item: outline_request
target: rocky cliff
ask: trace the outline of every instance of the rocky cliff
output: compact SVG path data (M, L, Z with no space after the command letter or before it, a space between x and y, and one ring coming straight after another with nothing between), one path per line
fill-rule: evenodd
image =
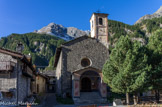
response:
M39 30L34 31L35 33L44 34L48 34L53 35L62 39L67 40L71 40L78 37L86 35L89 35L89 32L87 31L83 31L78 29L74 27L67 27L67 28L61 25L53 23L52 23L48 24L48 25L44 27Z

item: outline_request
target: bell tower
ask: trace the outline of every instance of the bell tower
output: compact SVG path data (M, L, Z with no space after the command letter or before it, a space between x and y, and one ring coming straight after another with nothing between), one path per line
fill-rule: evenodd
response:
M94 38L98 39L101 43L103 43L108 49L108 17L107 19L108 15L109 14L101 13L93 13L90 19L90 23L91 33L91 37Z

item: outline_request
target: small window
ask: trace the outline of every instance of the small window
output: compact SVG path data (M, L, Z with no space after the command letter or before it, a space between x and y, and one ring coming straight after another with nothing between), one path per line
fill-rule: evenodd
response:
M90 66L91 63L89 59L87 58L83 58L81 61L81 65L84 67Z
M103 25L103 21L102 18L99 18L99 25Z

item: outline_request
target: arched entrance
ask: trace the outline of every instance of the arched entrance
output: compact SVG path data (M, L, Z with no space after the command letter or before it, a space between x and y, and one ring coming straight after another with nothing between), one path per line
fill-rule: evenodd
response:
M72 82L73 82L72 86L73 90L72 88L73 93L72 93L74 98L78 98L83 99L88 98L88 100L90 95L91 97L91 94L97 97L101 97L100 96L105 98L107 97L107 93L106 86L107 88L106 84L103 83L102 78L102 74L101 74L102 72L94 68L88 68L74 72L72 76L73 80Z
M99 89L99 84L101 80L101 79L98 73L94 71L89 70L87 71L86 71L81 75L80 80L80 90L81 92L85 92L98 91Z
M90 92L91 90L91 82L90 78L86 77L84 77L83 79L82 77L81 84L81 91L86 92Z

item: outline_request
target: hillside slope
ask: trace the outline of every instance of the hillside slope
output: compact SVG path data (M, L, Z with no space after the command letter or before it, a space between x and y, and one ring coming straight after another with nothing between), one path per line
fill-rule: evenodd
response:
M110 46L112 46L113 47L116 42L121 35L128 35L134 39L138 40L144 43L144 42L146 43L149 36L158 29L162 29L162 17L158 18L156 18L144 20L142 22L135 25L129 25L121 22L110 20L109 21L109 38Z
M11 34L10 36L6 37L2 37L0 40L0 47L3 47L12 50L16 51L16 47L17 43L21 42L24 46L24 50L23 53L28 55L29 53L32 57L33 63L37 65L38 66L48 66L50 60L52 56L54 56L56 48L61 45L61 44L65 42L65 41L56 37L50 35L42 34L30 33L26 33L28 34Z

